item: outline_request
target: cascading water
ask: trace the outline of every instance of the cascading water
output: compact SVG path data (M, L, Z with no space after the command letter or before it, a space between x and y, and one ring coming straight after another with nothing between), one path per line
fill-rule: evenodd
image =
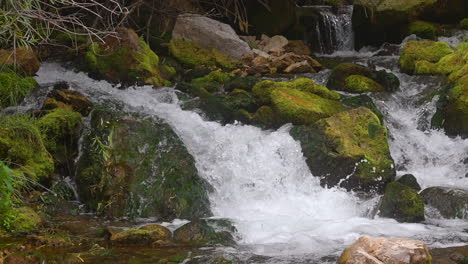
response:
M300 7L298 12L303 17L299 18L306 28L306 41L312 45L315 53L324 54L329 54L338 51L350 51L354 50L354 35L352 27L352 21L353 5L336 7L316 5L314 6L306 6Z
M214 186L214 190L210 197L214 217L231 218L242 236L239 242L241 253L275 256L278 263L283 263L293 255L306 259L316 260L323 256L336 255L361 235L408 237L418 238L431 243L453 244L468 242L468 234L462 231L468 227L467 222L452 220L429 220L427 224L401 224L391 219L375 218L371 216L379 197L365 201L341 189L326 189L321 187L318 180L312 176L305 162L299 143L293 140L288 132L289 127L285 126L276 131L264 131L255 127L239 124L224 125L203 120L199 114L181 109L175 90L168 88L155 90L151 87L137 87L124 90L115 89L108 82L91 80L86 74L67 70L55 64L44 64L38 74L37 81L42 84L64 81L71 83L73 88L88 95L92 100L101 101L110 99L122 101L128 110L141 112L162 118L172 126L195 158L199 173ZM426 134L415 131L413 121L400 123L409 131L396 127L390 129L395 138L392 142L392 151L398 151L399 144L422 145L416 138ZM439 144L448 144L446 148L439 148L425 154L443 157L444 151L463 156L462 151L466 151L467 141L445 137ZM404 81L402 90L385 104L390 119L398 117L400 108L398 96L405 97L411 94L406 86L414 83ZM422 165L416 149L394 155L398 164L404 156L408 160L406 170L412 172ZM463 169L450 166L455 162L446 164L447 175L453 176ZM409 107L401 113L401 120L414 120L412 111ZM433 172L423 181L423 185L431 185L435 177ZM412 131L406 141L398 141L397 137ZM433 131L434 139L441 140L442 132ZM441 166L449 157L442 158L435 166Z

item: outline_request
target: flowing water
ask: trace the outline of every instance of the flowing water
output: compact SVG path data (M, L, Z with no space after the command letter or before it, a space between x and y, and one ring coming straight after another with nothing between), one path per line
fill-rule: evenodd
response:
M373 212L380 197L365 200L341 189L326 189L321 187L318 180L310 172L303 157L300 144L292 139L288 132L288 124L276 131L264 131L258 128L238 123L224 126L218 123L204 120L198 113L182 110L176 91L172 88L154 89L149 86L135 87L124 90L117 89L107 82L93 80L84 73L75 72L57 64L45 63L38 74L37 81L44 85L66 80L75 89L87 95L94 101L117 100L123 103L129 111L141 112L161 118L170 124L181 138L195 159L200 175L213 184L214 190L210 195L212 210L215 216L232 219L240 233L238 254L255 254L274 257L267 262L289 263L294 256L302 260L316 260L326 256L336 256L348 245L364 234L375 236L409 237L421 239L435 246L443 246L468 243L467 222L461 220L427 219L426 223L420 224L397 223L395 220L375 217ZM423 186L445 185L449 186L468 187L468 180L464 174L468 169L463 160L467 158L468 140L446 137L442 131L432 130L424 125L434 108L434 101L420 104L419 99L425 95L425 91L437 86L435 80L408 76L397 73L402 82L401 90L391 95L374 99L385 114L391 137L391 151L398 167L398 174L413 173ZM311 76L319 82L325 82L328 75L327 71ZM394 58L377 58L375 64L386 60L393 62ZM369 64L372 58L356 58Z

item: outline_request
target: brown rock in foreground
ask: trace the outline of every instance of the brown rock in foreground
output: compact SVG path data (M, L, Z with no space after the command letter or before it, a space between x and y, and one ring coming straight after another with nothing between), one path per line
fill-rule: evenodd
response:
M338 262L340 264L428 264L432 263L432 258L426 245L424 242L416 240L401 238L374 238L367 236L362 236L353 244L343 252Z

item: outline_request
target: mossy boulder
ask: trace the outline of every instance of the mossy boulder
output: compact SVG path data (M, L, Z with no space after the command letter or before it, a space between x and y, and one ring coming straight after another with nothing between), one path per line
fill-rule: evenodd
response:
M185 39L171 39L169 46L169 50L172 55L179 61L188 67L193 68L197 67L218 68L231 70L237 67L237 62L232 59L228 56L224 54L213 48L202 48L198 43L184 40Z
M141 245L150 244L155 241L152 236L153 231L138 229L129 229L122 231L112 235L110 239L111 243L117 245Z
M56 108L62 108L79 112L83 116L88 116L88 115L92 109L92 103L84 95L77 91L68 90L68 83L57 83L52 91L48 94L47 98L44 103L42 109L47 110L52 110Z
M467 30L468 30L468 18L463 18L465 19L462 19L459 23L460 28Z
M91 71L96 72L112 82L128 84L150 84L159 87L171 84L162 78L159 71L159 57L153 52L145 41L136 34L133 30L124 28L119 28L117 37L111 36L105 38L102 44L95 43L90 46L86 55L86 60Z
M236 244L233 235L236 231L236 229L228 220L220 219L201 219L186 224L179 228L174 231L174 240L178 242L185 243L194 246L213 246L218 245L229 246L233 246Z
M252 117L252 119L253 123L263 128L269 128L276 127L277 118L275 113L273 109L269 106L261 106L261 107L257 109L257 110Z
M230 81L232 77L230 74L221 72L219 71L213 71L207 75L199 78L193 79L191 82L191 84L199 88L202 88L211 93L216 92L221 92L224 86Z
M468 74L460 78L455 84L453 88L449 91L448 96L448 102L445 111L445 120L444 127L447 134L452 135L459 135L464 138L468 138Z
M460 219L468 219L468 192L464 189L444 187L431 187L422 191L421 194L426 204L427 205L438 210L442 217L449 219L459 218Z
M209 184L198 175L194 160L182 142L169 125L158 119L117 111L109 110L107 106L101 106L94 110L91 116L91 125L83 141L83 154L78 162L78 166L76 180L80 197L89 209L114 217L156 217L160 220L169 221L177 218L194 219L211 215L207 193L210 188Z
M358 93L379 92L385 90L382 86L371 79L361 75L349 75L345 80L345 86L344 91L352 93Z
M420 222L425 220L424 211L424 202L421 196L417 192L417 191L410 187L402 184L398 182L392 182L387 185L385 189L385 193L382 202L380 206L380 216L386 217L393 218L400 222Z
M41 217L32 209L28 207L19 207L21 208L14 209L12 215L12 219L9 225L8 230L13 233L29 233L34 231L38 229L42 221Z
M327 83L327 87L333 90L344 91L353 93L374 92L382 91L384 90L390 92L398 90L400 85L399 79L394 74L386 72L385 70L377 71L361 65L350 63L339 63L332 71Z
M44 144L42 135L36 124L35 120L28 116L21 115L13 116L0 116L0 160L5 161L12 169L21 174L25 175L32 180L37 181L43 181L51 178L54 168L54 162L52 157L47 150Z
M418 36L419 37L426 39L434 39L437 37L439 29L438 28L436 24L424 21L418 20L413 22L408 26L408 35L414 34Z
M365 107L372 111L379 119L382 125L383 123L384 125L384 116L381 111L377 108L372 99L372 98L367 95L357 95L359 96L346 97L341 100L342 103L353 108L361 107Z
M411 174L406 174L402 176L396 181L411 188L415 190L416 191L420 191L421 189L421 188L415 176Z
M451 54L453 52L449 45L443 42L425 41L408 41L403 47L402 51L400 55L399 64L402 72L409 74L415 73L416 63L419 61L424 61L432 63L437 63L442 58L447 55Z
M152 232L152 238L156 240L167 240L171 239L172 235L171 231L167 228L166 227L159 225L153 224L151 225L147 225L140 228L142 230L146 230Z
M291 131L291 135L297 140L301 142L302 149L308 165L313 175L320 177L322 185L331 186L339 185L349 190L382 191L385 184L393 180L395 176L394 162L390 155L387 132L386 127L382 125L378 117L370 110L363 107L338 113L328 118L322 119L312 125L294 127Z
M439 60L435 62L431 62L426 60L419 60L415 62L415 67L414 74L437 74L448 75L452 73L456 72L462 69L468 62L468 43L464 42L456 46L454 52L444 56Z
M22 102L25 96L29 95L32 90L38 86L37 82L31 77L25 77L10 69L8 69L5 65L3 70L0 70L0 109L16 105Z

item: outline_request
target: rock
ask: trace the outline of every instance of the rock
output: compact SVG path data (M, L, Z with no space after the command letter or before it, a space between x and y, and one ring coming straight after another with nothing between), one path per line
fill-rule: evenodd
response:
M253 49L257 48L257 43L256 36L239 36L239 38L246 42L252 50Z
M382 86L371 79L361 75L349 75L345 80L345 87L343 90L350 93L358 93L379 92L385 90Z
M444 127L447 134L455 136L459 135L463 138L468 138L468 66L463 67L467 73L465 75L455 82L454 87L449 91L448 96L448 100L444 115L445 118Z
M453 219L453 218L468 219L468 191L463 189L444 187L431 187L426 189L421 192L421 196L423 197L425 203L429 206L437 209L444 218Z
M27 237L29 242L36 246L36 247L43 246L50 248L69 247L74 245L69 236L64 234L47 234L43 235L30 235Z
M34 75L39 69L41 65L36 55L32 49L26 47L22 47L15 50L8 50L0 49L0 65L4 66L8 66L14 68L19 72L24 74L30 76Z
M153 239L158 240L167 240L171 239L172 235L171 231L165 227L160 225L147 225L140 228L141 230L145 230L153 232L152 237Z
M288 38L287 40L284 36L276 35L269 39L265 46L262 50L268 53L274 51L280 50L284 48L288 43Z
M350 106L354 108L361 107L365 107L372 111L379 119L381 124L383 125L384 123L384 116L381 112L376 106L371 98L367 95L357 95L359 96L347 97L341 100L342 103L348 106Z
M459 23L460 28L467 30L468 30L468 18L463 18L465 19L462 19Z
M305 60L304 61L292 64L287 67L284 71L286 73L314 73L315 71L308 62L309 61Z
M414 74L438 74L447 75L451 74L460 70L467 64L468 60L468 43L464 42L456 46L454 52L450 52L444 56L439 59L435 58L431 58L428 60L422 58L418 58L414 64ZM449 79L449 81L453 82L453 79Z
M216 68L217 67L224 69L231 70L236 68L237 63L228 56L224 54L213 48L202 48L198 43L181 39L171 39L169 46L169 50L172 55L179 61L186 66L193 68L200 67Z
M83 116L87 116L92 109L92 103L82 94L80 92L66 89L54 89L48 96L48 97L44 103L43 109L47 110L51 110L57 108L67 108L67 106L72 110L78 112ZM68 84L65 85L68 87Z
M295 54L300 55L310 56L312 53L310 47L302 40L289 40L286 46L284 46L285 52L290 52Z
M8 107L17 105L22 102L24 98L33 90L38 86L37 82L33 78L29 77L25 77L12 70L8 69L0 70L0 109Z
M269 60L265 57L261 56L256 56L258 57L255 57L252 61L253 66L256 67L260 66L267 65L269 64Z
M402 184L398 182L392 182L387 185L385 189L385 193L382 202L380 206L380 216L385 217L393 218L400 222L420 222L425 220L424 211L424 202L421 196L415 190L408 186Z
M313 175L321 177L321 184L331 187L338 185L349 190L359 190L381 192L386 184L394 179L395 175L394 163L391 157L388 142L387 129L381 123L377 116L367 108L361 107L350 110L336 113L330 117L322 119L315 123L307 126L298 126L293 128L290 133L296 140L300 141L306 161Z
M397 181L402 184L407 186L415 190L416 191L420 191L421 189L420 185L418 184L417 180L414 175L410 174L406 174L402 176L401 176Z
M376 83L383 87L383 90L390 92L397 90L400 85L399 79L393 73L388 73L384 70L380 71L373 70L367 67L360 65L349 63L341 63L333 69L328 81L327 85L330 89L351 92L355 91L359 92L362 90L374 90L380 91L382 90ZM345 79L354 75L358 75L366 77L375 82L370 82L370 81L361 77L352 77L352 79L348 79L348 87ZM368 87L367 89L363 89L362 86ZM362 82L365 85L361 85Z
M435 24L428 22L419 20L411 23L408 28L408 35L416 34L419 37L426 39L434 39L437 37L439 29L438 28Z
M132 84L139 83L150 84L159 87L171 84L162 78L159 71L159 57L153 52L145 41L136 34L133 30L124 28L118 28L118 37L110 36L104 39L104 44L99 44L95 43L90 46L86 55L86 60L90 69L94 72L99 74L111 81L117 83Z
M139 229L129 229L122 231L112 235L110 239L111 243L117 245L149 245L156 241L152 236L153 232L151 231Z
M338 262L340 264L427 264L432 263L432 258L425 243L421 241L401 238L374 238L366 236L362 236L354 243L343 252Z
M449 45L443 42L425 41L409 41L404 45L400 56L399 63L402 72L412 74L415 72L415 66L418 61L424 61L432 63L435 63L445 56L453 52Z
M134 114L109 110L110 106L99 106L92 112L90 128L83 140L82 154L79 160L76 179L79 194L81 199L89 209L94 210L111 217L156 217L162 221L170 221L176 218L194 219L211 215L207 191L211 186L199 176L193 159L182 142L169 125L159 120L147 118Z
M228 25L212 19L202 16L190 14L183 14L178 16L175 26L172 32L173 39L183 39L197 43L204 48L214 48L225 54L229 55L236 59L240 59L243 56L252 52L248 44L240 39L233 29Z
M261 57L263 57L267 59L267 60L271 60L272 58L272 56L268 54L268 53L261 50L255 49L253 49L254 56L255 55Z
M176 230L175 229L174 236L174 240L180 242L198 246L211 246L218 245L229 246L233 246L236 244L234 238L232 234L236 232L235 228L228 220L218 219L209 219L205 220L197 220L184 225Z

